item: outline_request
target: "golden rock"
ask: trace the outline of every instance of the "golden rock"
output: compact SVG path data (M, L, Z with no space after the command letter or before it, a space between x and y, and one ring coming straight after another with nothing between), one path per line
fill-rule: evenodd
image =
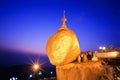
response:
M65 23L66 21L65 15L62 19L62 25L55 34L52 35L48 40L46 47L46 51L49 59L51 63L51 64L56 65L63 65L71 62L75 60L80 54L80 49L79 45L78 40L75 34L72 30L68 29Z

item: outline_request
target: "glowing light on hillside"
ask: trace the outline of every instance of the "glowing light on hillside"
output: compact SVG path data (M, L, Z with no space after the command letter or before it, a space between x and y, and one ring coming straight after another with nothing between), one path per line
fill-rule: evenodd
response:
M99 48L101 51L102 47L102 46L100 46Z
M41 61L39 61L39 58L36 58L36 60L29 59L31 60L31 70L35 72L40 71L38 70L42 70L42 65L45 64Z
M34 75L30 74L29 77L32 78L33 76Z
M105 48L103 45L102 50L106 50L106 46Z
M104 46L100 46L99 49L102 50L106 50L106 47Z
M33 66L36 71L39 67L39 65L38 64L34 64L34 66Z
M36 71L40 69L40 65L38 63L34 63L33 66L33 71Z

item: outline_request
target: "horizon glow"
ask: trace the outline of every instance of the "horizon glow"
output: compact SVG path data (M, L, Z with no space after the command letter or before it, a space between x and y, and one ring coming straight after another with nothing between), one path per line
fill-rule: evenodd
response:
M61 22L63 11L64 10L66 11L66 15L67 21L66 25L67 25L69 29L73 30L76 34L78 38L81 51L98 50L99 46L103 46L107 47L112 44L114 47L119 48L120 46L120 22L119 24L120 18L120 2L119 0L103 1L105 0L98 1L94 0L90 2L90 1L85 0L85 1L80 0L70 1L62 1L64 0L58 1L50 1L52 2L46 1L36 1L38 0L28 2L27 0L23 1L19 0L15 1L13 0L9 1L5 0L6 1L1 1L0 12L0 35L0 48L9 48L14 50L29 51L27 52L38 53L46 53L45 49L46 47L46 43L49 37L55 33L56 33L59 27L61 26L62 22Z

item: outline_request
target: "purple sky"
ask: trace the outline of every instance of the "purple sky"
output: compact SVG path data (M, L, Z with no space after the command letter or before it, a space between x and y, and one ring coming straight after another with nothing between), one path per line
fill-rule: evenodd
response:
M63 10L67 11L66 12L67 24L68 28L73 30L76 34L80 43L81 51L87 51L92 50L90 51L98 50L99 45L100 46L105 46L107 47L112 44L114 47L119 48L120 46L120 0L1 0L0 3L0 48L3 49L5 48L15 50L26 52L34 53L45 54L45 49L46 43L49 37L56 32L61 25L61 19L63 15Z

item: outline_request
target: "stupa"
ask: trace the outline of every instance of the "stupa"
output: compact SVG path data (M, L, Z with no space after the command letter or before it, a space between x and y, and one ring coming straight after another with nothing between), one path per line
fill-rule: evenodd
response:
M48 40L47 44L46 45L46 51L51 64L56 66L56 72L57 80L111 80L113 79L108 79L111 77L106 77L106 74L104 74L104 68L101 63L101 61L88 61L86 56L83 56L84 59L83 62L80 62L80 48L78 40L76 34L66 26L66 20L67 20L65 16L65 14L62 19L62 24L61 26L56 33L51 36ZM76 61L77 60L79 61Z
M66 20L67 20L65 16L65 14L62 19L62 24L61 26L56 33L51 36L48 40L46 47L46 51L48 56L51 63L51 64L56 65L63 65L71 62L75 60L80 54L80 49L79 45L78 40L75 33L66 26Z

